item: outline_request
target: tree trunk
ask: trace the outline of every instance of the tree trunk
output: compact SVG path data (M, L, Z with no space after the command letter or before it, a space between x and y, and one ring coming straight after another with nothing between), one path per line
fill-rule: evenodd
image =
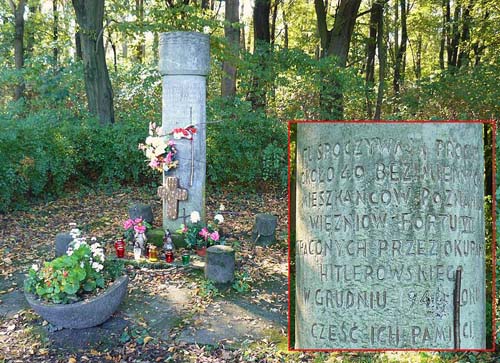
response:
M144 41L145 43L144 35L142 30L144 17L144 0L136 0L136 21L139 28L140 29L138 33L137 39L137 43L135 47L135 57L138 62L141 63L143 62L145 54L145 46Z
M36 1L32 1L29 5L29 10L30 16L28 20L26 32L26 37L25 58L29 58L33 56L34 47L35 41L35 23L36 13L40 11L40 4Z
M270 0L255 0L254 13L253 11L254 34L254 50L257 50L260 44L259 43L266 45L270 43L270 20L269 22L270 14Z
M396 96L398 96L400 92L400 88L404 80L404 67L403 63L406 52L407 42L408 37L407 30L407 15L406 0L400 0L401 24L401 39L400 43L397 48L394 70L393 88Z
M76 61L80 61L83 59L82 56L82 49L81 42L80 31L77 31L75 34L75 59Z
M75 10L77 23L80 29L80 38L82 50L82 56L84 68L84 75L89 112L97 116L102 124L114 123L113 94L105 59L103 40L103 30L104 0L71 0Z
M323 0L315 0L315 8L317 20L318 32L320 36L321 46L321 56L335 57L336 65L342 68L346 67L350 44L357 15L361 0L340 0L336 13L333 28L328 31L327 22L327 6ZM322 78L323 82L320 94L321 117L339 119L343 118L343 99L342 85L335 73L330 71L325 73Z
M377 44L379 64L379 75L377 97L374 119L379 120L381 119L381 113L382 103L384 95L384 89L385 73L387 58L387 54L384 35L384 8L386 1L381 5L377 33Z
M448 0L443 0L442 3L442 26L440 39L439 60L439 65L441 70L444 70L445 66L444 57L444 53L446 44L447 32L446 8L446 4Z
M14 14L14 54L15 66L16 70L21 71L24 66L24 22L25 0L19 0L17 4L10 0L9 3ZM23 95L24 89L25 88L24 81L20 75L19 83L15 86L14 93L14 100L16 101L20 99Z
M210 9L210 0L202 0L201 2L201 6L203 10L207 10Z
M471 13L473 2L470 0L468 6L464 9L462 17L462 33L460 43L460 49L457 66L459 68L463 66L468 66L470 58L469 51L470 32L471 18L470 11Z
M270 40L270 0L255 0L255 4L253 14L254 36L254 53L259 59L260 68L266 69L267 65L267 59L269 54ZM259 75L254 75L252 83L252 90L249 96L253 109L263 108L266 104L266 88L263 81Z
M59 52L58 45L58 24L59 20L57 0L53 0L52 2L53 20L53 60L54 68L57 69L58 65Z
M415 76L417 80L421 80L421 68L422 48L422 44L423 40L422 37L422 33L417 36L416 52L415 67Z
M223 74L221 88L221 93L223 97L233 97L236 93L236 76L237 70L235 65L239 52L239 43L240 37L239 24L239 0L225 0L225 18L226 24L224 28L225 36L229 49L229 60L224 60L223 65Z
M451 32L450 51L448 67L453 67L453 68L457 67L458 53L459 41L460 39L459 24L461 9L460 5L457 1L455 8L452 27L451 28Z
M374 74L375 72L375 58L377 42L377 37L378 23L380 16L380 11L377 9L381 6L376 0L372 6L370 15L369 28L369 36L367 40L366 51L365 80L367 112L368 118L372 118L373 114L372 100L373 90L375 78Z
M278 6L280 2L280 0L274 0L274 3L272 7L272 17L270 33L270 42L273 48L276 40L276 25L278 10Z
M283 44L284 49L288 49L289 47L289 33L288 24L285 11L283 9L282 11L284 27L284 46Z

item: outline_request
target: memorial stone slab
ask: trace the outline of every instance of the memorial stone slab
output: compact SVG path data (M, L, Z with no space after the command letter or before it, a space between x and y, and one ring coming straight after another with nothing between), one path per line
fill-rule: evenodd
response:
M192 124L197 130L192 140L184 139L176 140L178 167L168 172L168 176L176 176L179 180L179 187L188 189L188 199L179 201L179 210L185 210L187 214L195 210L199 212L203 220L205 220L205 187L206 165L206 76L209 70L210 59L209 48L209 35L193 32L171 32L160 34L160 60L159 67L163 82L162 128L164 133L168 134L175 128L183 128ZM183 221L181 217L172 219L167 216L168 202L163 202L163 229L177 230Z
M484 194L484 160L482 124L466 123L338 123L298 123L297 129L296 270L296 314L295 318L296 348L378 348L485 349L485 234L483 204Z

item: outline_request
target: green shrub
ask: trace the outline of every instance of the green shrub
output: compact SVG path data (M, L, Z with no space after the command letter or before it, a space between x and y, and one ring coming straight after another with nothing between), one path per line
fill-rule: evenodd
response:
M209 182L218 185L230 183L236 183L254 187L257 181L280 182L282 187L286 186L287 164L287 123L267 116L264 112L251 110L251 103L237 99L233 100L216 99L209 103L207 119L212 121L207 128L207 177Z

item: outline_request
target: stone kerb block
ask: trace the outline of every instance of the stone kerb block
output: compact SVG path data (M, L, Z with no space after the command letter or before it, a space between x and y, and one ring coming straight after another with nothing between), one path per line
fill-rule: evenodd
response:
M229 246L221 245L216 245L208 248L206 254L205 277L208 279L217 283L227 283L232 282L234 278L235 260L235 250Z
M133 219L137 218L141 218L150 224L152 224L154 219L152 208L150 205L139 203L138 203L131 205L129 208L129 218Z
M55 257L59 257L65 254L69 245L73 239L70 233L64 232L57 234L55 240Z
M266 246L272 244L276 241L275 237L275 233L277 225L277 216L269 214L264 213L256 214L255 221L252 233L252 237L253 241L257 244Z

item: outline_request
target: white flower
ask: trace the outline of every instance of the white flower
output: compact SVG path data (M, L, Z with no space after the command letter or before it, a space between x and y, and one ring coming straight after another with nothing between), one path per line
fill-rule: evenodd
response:
M145 143L149 145L152 145L154 137L153 136L149 136L145 139Z
M214 220L218 223L216 224L222 224L224 221L224 217L220 214L218 214L214 216Z
M192 223L196 223L200 221L201 219L200 215L198 211L192 211L190 215L190 219Z
M77 224L73 222L69 223L69 226L77 226Z
M102 270L103 269L103 265L97 262L93 262L92 264L92 268L96 271L98 272Z
M154 159L155 157L153 150L151 148L147 148L145 152L146 158L150 159Z
M91 240L92 242L97 240L96 237L92 237ZM96 242L95 244L97 244Z
M31 268L35 271L35 272L39 270L39 266L36 264L32 264Z
M67 252L66 252L68 256L71 256L73 253L73 248L69 247L68 246Z
M221 203L219 207L220 212L221 211L224 211L225 209L225 208L224 204Z
M156 148L163 147L161 146L166 146L165 142L163 137L153 137L151 141L151 144Z
M80 264L80 267L83 268L84 268L84 265L85 267L83 260Z
M155 153L154 151L155 156L160 156L165 153L165 151L167 146L168 145L164 144L160 146L159 146L155 149Z
M73 239L74 239L78 238L81 234L81 231L77 228L73 228L75 229L72 229L69 233Z

